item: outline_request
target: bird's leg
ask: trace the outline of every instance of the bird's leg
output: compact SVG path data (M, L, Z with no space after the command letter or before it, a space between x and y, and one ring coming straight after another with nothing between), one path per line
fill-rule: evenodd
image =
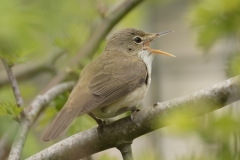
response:
M102 132L103 134L103 126L104 126L106 122L103 120L99 118L98 118L91 113L88 113L89 116L95 120L98 125L97 129L98 131L98 135L100 139L101 137Z
M134 122L133 118L135 117L133 117L135 113L136 113L141 110L135 106L131 108L131 113L130 117L133 123L134 123Z
M104 122L102 119L98 118L91 113L88 113L89 116L95 120L98 125L102 125Z
M141 110L135 106L131 108L131 110L132 114L137 112Z

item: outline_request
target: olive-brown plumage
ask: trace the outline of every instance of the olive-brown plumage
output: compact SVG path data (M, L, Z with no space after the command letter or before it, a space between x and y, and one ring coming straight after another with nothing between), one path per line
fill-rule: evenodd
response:
M127 28L116 33L109 39L103 52L98 58L86 66L83 70L79 80L72 91L65 105L51 124L44 133L43 140L46 141L53 139L60 135L70 124L77 116L87 113L91 113L98 118L111 118L129 110L138 105L144 97L151 81L151 65L153 57L153 53L171 55L167 53L157 50L153 50L149 48L149 42L158 37L169 32L157 33L148 33L135 29Z

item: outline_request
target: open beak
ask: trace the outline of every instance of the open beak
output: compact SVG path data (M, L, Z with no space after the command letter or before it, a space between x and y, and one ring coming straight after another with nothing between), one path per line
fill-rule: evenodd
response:
M177 57L173 55L160 50L151 49L149 48L151 53L160 54L167 55L165 56Z
M149 46L149 42L144 44L145 48L151 52L152 53L158 54L162 54L168 56L175 57L177 57L173 55L160 50L151 49ZM161 32L156 34L156 37L158 37L162 36L171 32L175 32L173 31L164 31L166 32Z

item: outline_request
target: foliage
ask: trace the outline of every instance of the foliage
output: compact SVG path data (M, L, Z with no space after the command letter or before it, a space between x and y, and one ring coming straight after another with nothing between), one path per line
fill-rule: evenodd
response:
M189 13L191 20L191 24L197 33L198 38L197 39L198 45L204 49L204 50L208 50L214 45L217 40L224 38L230 38L234 40L235 40L240 38L240 9L239 11L240 1L238 0L203 0L195 3L195 4L192 8L190 13Z
M35 56L40 54L47 53L53 47L53 43L55 40L55 45L61 48L68 49L71 51L76 51L76 48L84 41L89 32L89 28L85 27L86 13L88 16L88 18L93 18L95 14L89 10L89 3L83 3L78 0L74 0L68 1L60 0L56 3L52 1L42 0L44 1L29 1L27 0L19 2L20 1L14 1L2 0L0 8L0 23L1 27L0 34L0 56L7 59L10 63L14 63L25 62L27 58ZM79 36L80 31L84 33Z
M206 52L210 50L217 42L223 39L229 41L232 45L231 55L227 63L227 67L226 71L228 76L235 76L240 74L240 68L239 64L240 64L239 52L240 48L239 49L240 29L240 9L239 11L240 1L238 0L201 0L203 1L198 1L192 6L191 11L187 14L189 14L190 21L192 28L196 31L197 35L197 42L200 47Z
M191 136L197 136L200 142L194 146L193 151L188 154L190 155L182 155L176 159L183 160L214 160L239 159L240 155L239 148L239 143L240 131L238 126L240 125L240 119L235 116L232 112L226 113L219 115L212 113L206 116L189 121L188 116L193 113L186 112L182 113L177 112L166 119L165 123L170 123L173 121L177 121L180 123L174 127L171 127L170 134L179 135L181 134L186 137ZM239 50L240 28L240 9L239 11L240 1L236 0L204 0L195 2L187 16L190 18L191 26L197 34L197 44L206 52L210 50L219 40L226 40L232 43L233 51L231 51L229 58L227 62L227 67L226 71L228 76L235 76L240 74L240 54Z
M9 102L4 102L6 103L0 103L0 116L4 116L6 115L13 119L19 119L19 116L23 109L23 107L19 108L16 104L13 104Z
M240 155L238 143L238 139L240 136L240 128L236 126L240 126L240 119L234 116L231 111L222 114L218 114L210 113L205 116L191 120L189 120L189 114L193 114L188 112L177 112L173 114L166 119L165 123L169 124L169 121L178 121L179 123L173 127L169 128L168 132L171 135L181 135L184 137L194 136L198 138L199 142L194 145L188 153L189 154L178 156L180 160L218 160L237 159ZM201 154L195 154L199 152Z

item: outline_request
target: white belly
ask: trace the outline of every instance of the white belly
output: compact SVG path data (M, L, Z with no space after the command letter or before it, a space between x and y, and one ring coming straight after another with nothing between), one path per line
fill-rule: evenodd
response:
M144 84L141 88L138 88L134 90L134 91L130 93L126 96L119 100L107 106L101 107L103 108L98 108L92 111L91 113L93 113L96 117L101 118L111 118L123 113L127 111L131 110L131 108L139 105L147 92L148 86Z

